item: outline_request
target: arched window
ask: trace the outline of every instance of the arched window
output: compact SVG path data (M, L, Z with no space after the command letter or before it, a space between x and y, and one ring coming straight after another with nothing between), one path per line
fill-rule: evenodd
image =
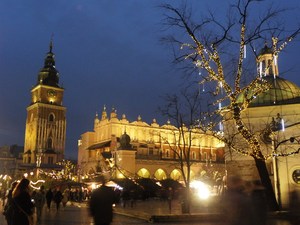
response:
M170 157L170 150L168 148L165 152L165 157L168 158Z
M192 159L195 160L196 160L196 154L193 150L192 155Z
M52 149L52 138L48 138L47 144L47 148L50 149Z
M49 116L48 120L50 121L48 122L54 122L54 114L52 112Z
M271 60L268 60L269 74L269 75L273 75L273 69Z

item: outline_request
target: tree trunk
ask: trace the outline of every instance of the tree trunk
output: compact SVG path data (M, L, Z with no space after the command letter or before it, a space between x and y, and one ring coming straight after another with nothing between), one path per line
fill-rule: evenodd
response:
M190 212L190 189L186 187L184 190L183 202L182 200L181 205L181 209L183 214L187 214L185 213L189 214Z
M261 159L256 159L255 157L255 161L258 172L259 173L262 184L265 187L266 191L266 195L270 211L277 211L279 210L279 206L275 195L274 189L271 182L265 161Z

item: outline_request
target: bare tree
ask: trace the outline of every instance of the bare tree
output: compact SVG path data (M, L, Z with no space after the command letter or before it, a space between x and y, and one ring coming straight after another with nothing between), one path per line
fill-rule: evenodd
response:
M159 134L162 142L168 145L168 148L171 150L172 156L175 160L173 165L180 170L185 185L185 189L183 197L184 204L183 207L183 211L189 213L190 211L190 195L191 169L194 163L201 163L201 158L196 159L192 157L193 150L194 151L200 147L195 144L196 139L200 141L205 138L208 144L208 132L202 130L199 126L199 119L202 111L201 108L200 94L198 90L195 86L199 84L193 83L182 89L181 89L179 93L165 96L166 105L159 108L162 115L168 118L170 122L167 130L168 134ZM209 173L213 175L208 179L212 180L216 179L218 175L223 176L225 172L225 167L222 172L220 168L214 167L212 171L205 171L206 179ZM211 163L212 157L211 153L207 155L207 160ZM217 138L210 136L211 141L212 140ZM202 172L206 169L203 165ZM198 178L201 179L200 175Z
M270 86L266 80L261 78L260 74L253 78L249 79L248 68L249 64L246 60L246 56L257 60L259 56L255 46L263 46L266 41L271 39L272 59L263 70L257 73L266 72L282 50L298 35L300 29L298 26L293 30L287 30L281 16L286 10L276 8L268 5L265 11L260 14L255 11L262 6L266 6L263 1L255 0L237 0L236 3L230 6L228 15L219 21L213 12L208 11L208 16L201 18L199 22L194 22L191 9L185 5L179 8L166 4L161 6L165 11L165 20L162 22L170 29L182 29L186 35L186 37L173 35L163 39L172 45L174 52L174 62L180 63L190 61L190 66L185 65L184 69L192 71L198 70L201 74L200 85L206 85L212 88L212 94L215 98L212 102L216 109L214 114L220 116L220 122L224 122L224 120L232 120L240 137L244 140L248 147L246 149L236 144L231 140L232 135L226 135L216 131L215 122L210 124L205 123L201 125L207 130L211 131L213 135L227 144L229 148L236 152L250 156L254 159L262 182L268 192L268 197L271 210L279 210L266 165L266 159L269 157L276 157L273 151L270 155L264 155L261 146L259 139L259 134L252 130L243 118L242 113L246 110L253 99L260 94L268 90ZM284 155L291 154L290 152Z

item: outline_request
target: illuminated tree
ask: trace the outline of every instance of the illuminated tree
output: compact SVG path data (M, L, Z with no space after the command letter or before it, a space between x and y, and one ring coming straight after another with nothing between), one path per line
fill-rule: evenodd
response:
M76 171L76 164L73 162L72 161L64 159L56 164L60 166L60 169L58 170L52 170L51 172L47 171L44 171L40 169L41 174L43 174L52 179L58 181L69 181L73 180L76 175L77 175L75 169Z
M72 161L63 159L62 161L57 163L58 165L62 166L62 170L57 172L57 176L64 180L69 181L67 180L72 180L73 176L77 175L75 171L76 167L76 163L75 165Z
M276 60L278 56L287 45L290 42L296 37L299 32L299 27L288 31L280 16L285 10L277 9L271 6L268 2L253 0L237 0L236 3L230 6L228 15L224 18L218 18L219 14L208 11L208 17L203 18L198 22L194 22L191 11L186 5L179 8L166 4L161 6L165 11L165 17L164 24L168 26L168 31L175 29L182 29L187 36L177 35L173 35L163 39L171 44L174 50L175 62L180 63L188 61L192 63L184 64L187 71L198 71L200 79L199 85L210 89L214 100L211 103L216 109L213 114L220 117L214 116L213 123L204 122L203 117L199 119L199 126L212 132L214 136L223 141L232 150L239 153L250 156L254 159L262 182L266 188L271 209L276 211L278 207L266 165L266 159L276 156L275 152L265 155L262 150L258 134L252 131L243 118L242 113L246 110L253 99L260 94L268 90L270 86L266 80L262 78L261 73L265 73ZM257 69L257 75L252 79L249 75L249 71L251 67L248 58L258 59L260 53L256 51L256 47L265 45L270 40L272 58L265 67L263 71ZM224 135L219 129L216 129L216 125L225 122L225 120L233 120L237 133ZM243 148L231 140L233 135L238 136L247 144L247 148ZM213 113L209 113L206 118L207 119ZM290 152L285 155L291 155L294 152ZM257 9L266 9L261 12Z

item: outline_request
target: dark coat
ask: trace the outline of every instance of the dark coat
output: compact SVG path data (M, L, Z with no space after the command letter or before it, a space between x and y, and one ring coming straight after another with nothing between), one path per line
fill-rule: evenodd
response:
M242 190L238 190L228 189L224 194L222 198L223 203L222 201L221 203L223 211L225 224L230 225L253 225L252 220L252 216L251 207L252 205L249 196L245 194Z
M46 198L47 202L51 202L53 199L53 193L50 188L46 193Z
M9 190L7 197L7 201L5 205L3 213L7 221L7 224L10 225L11 225L13 216L12 195L13 190Z
M104 223L108 224L112 222L113 214L113 205L115 201L115 198L114 191L110 188L104 185L102 185L102 186L94 191L93 192L90 199L89 204L89 208L91 216L94 218L95 225L99 225Z
M265 191L264 189L254 189L251 194L252 203L253 217L253 224L258 225L266 225L267 223L267 201Z
M29 193L25 192L23 192L18 195L19 196L14 197L12 201L13 203L13 213L12 224L15 225L29 225L29 221L28 220L27 215L32 215L33 213L34 205L31 200Z
M56 191L53 197L54 202L59 203L62 201L63 197L62 192L58 190L59 191Z

